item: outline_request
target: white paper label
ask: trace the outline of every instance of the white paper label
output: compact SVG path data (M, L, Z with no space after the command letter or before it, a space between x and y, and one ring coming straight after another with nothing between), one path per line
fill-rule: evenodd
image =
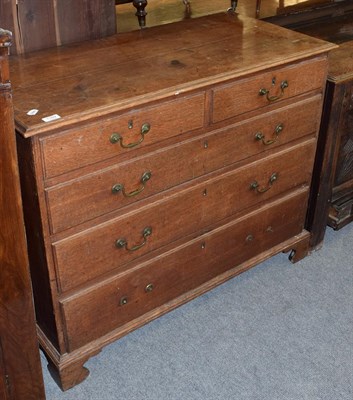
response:
M55 114L47 117L45 117L41 119L45 122L49 122L62 118L59 115Z
M27 113L27 115L33 116L37 114L39 110L35 109L31 109L33 110L29 110Z

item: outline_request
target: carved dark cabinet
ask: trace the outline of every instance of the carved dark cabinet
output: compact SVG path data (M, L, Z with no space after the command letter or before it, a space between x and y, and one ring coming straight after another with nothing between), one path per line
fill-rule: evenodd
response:
M353 40L341 45L339 49L332 53L330 60L330 73L328 83L328 90L332 99L328 98L325 112L331 112L332 123L327 126L327 129L332 129L334 137L334 152L332 170L332 190L331 201L329 211L328 224L335 229L339 229L353 220L353 67L351 62L353 53ZM327 109L330 102L332 105L332 110Z
M337 230L353 220L353 65L352 61L353 53L353 36L351 27L353 23L353 12L351 11L334 18L320 20L295 28L300 32L339 44L339 48L331 52L329 58L329 69L322 125L321 129L326 132L323 136L327 138L326 149L326 154L331 154L331 161L323 167L327 170L322 172L322 178L321 187L329 182L330 189L328 206L328 225Z

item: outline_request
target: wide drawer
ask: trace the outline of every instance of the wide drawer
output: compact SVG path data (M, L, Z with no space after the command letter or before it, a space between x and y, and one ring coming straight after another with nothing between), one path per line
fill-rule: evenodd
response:
M308 186L310 182L316 141L311 139L304 143L270 156L264 159L206 180L202 180L160 200L125 215L71 237L66 238L53 244L53 248L57 265L58 281L63 291L67 290L107 272L131 262L151 251L193 233L197 234L222 220L257 204L262 204L272 197L280 195L299 186Z
M322 88L327 68L326 59L318 59L300 63L283 68L279 68L265 73L259 74L254 77L241 80L222 86L215 88L213 92L213 110L212 121L215 123L250 111L268 106L270 104L316 89Z
M51 232L56 233L115 210L202 175L268 150L317 131L319 119L321 100L322 96L318 95L301 102L293 104L223 129L187 140L174 146L170 146L144 156L130 160L65 183L46 189L47 202L49 209Z
M65 321L69 350L72 351L98 338L146 313L195 288L228 270L302 232L306 211L307 191L301 190L283 200L274 202L244 217L230 223L185 244L132 270L109 279L83 292L79 292L61 301L61 305Z
M137 109L117 117L107 118L98 123L93 123L80 128L45 137L40 140L44 165L44 173L47 178L59 175L66 172L107 159L131 152L138 148L202 127L204 122L205 93L199 94L168 102L152 107Z

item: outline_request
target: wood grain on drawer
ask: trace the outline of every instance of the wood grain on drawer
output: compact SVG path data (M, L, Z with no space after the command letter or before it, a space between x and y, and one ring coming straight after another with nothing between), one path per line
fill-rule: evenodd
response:
M247 112L253 110L265 107L273 103L316 89L322 88L322 86L326 72L326 60L322 59L302 63L260 74L252 78L237 81L214 89L213 94L213 114L212 121L215 123ZM261 89L268 90L268 94L260 95Z
M168 102L152 107L137 109L117 117L107 118L103 121L43 138L41 142L44 164L45 174L47 178L62 174L69 171L126 153L143 146L202 127L204 122L204 112L205 94L199 94ZM111 140L113 134L120 134L121 140L113 144ZM132 148L122 148L121 143L125 146L141 142ZM144 134L140 133L143 129L147 130L149 126L149 131Z
M120 217L71 237L64 239L53 244L53 248L57 264L58 278L63 291L67 290L107 272L131 262L148 253L176 240L200 231L249 207L255 206L295 188L309 185L312 170L313 158L316 144L313 138L304 143L221 175L189 185L175 193ZM131 251L127 250L143 244L138 250ZM118 246L125 239L127 246ZM153 231L146 235L146 231L149 227Z
M307 193L301 190L283 200L277 201L200 237L139 266L132 270L94 286L83 293L79 292L63 300L61 304L65 320L70 351L82 346L185 293L199 286L205 282L301 232L306 210Z
M241 123L187 140L176 145L164 148L159 151L115 165L111 167L47 189L46 193L49 207L51 228L52 232L56 233L115 210L189 180L265 151L312 133L316 132L319 120L321 100L321 96L317 95L304 101L290 105Z

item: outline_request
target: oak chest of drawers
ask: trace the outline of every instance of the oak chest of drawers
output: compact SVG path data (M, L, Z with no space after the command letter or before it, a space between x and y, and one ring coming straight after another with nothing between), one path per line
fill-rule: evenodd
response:
M279 252L292 250L290 258L299 259L309 252L310 229L306 217L327 66L327 52L333 47L328 43L245 17L224 14L205 17L86 43L50 50L12 59L15 112L28 242L40 342L48 358L50 367L64 390L86 377L85 361L108 343L273 255Z

